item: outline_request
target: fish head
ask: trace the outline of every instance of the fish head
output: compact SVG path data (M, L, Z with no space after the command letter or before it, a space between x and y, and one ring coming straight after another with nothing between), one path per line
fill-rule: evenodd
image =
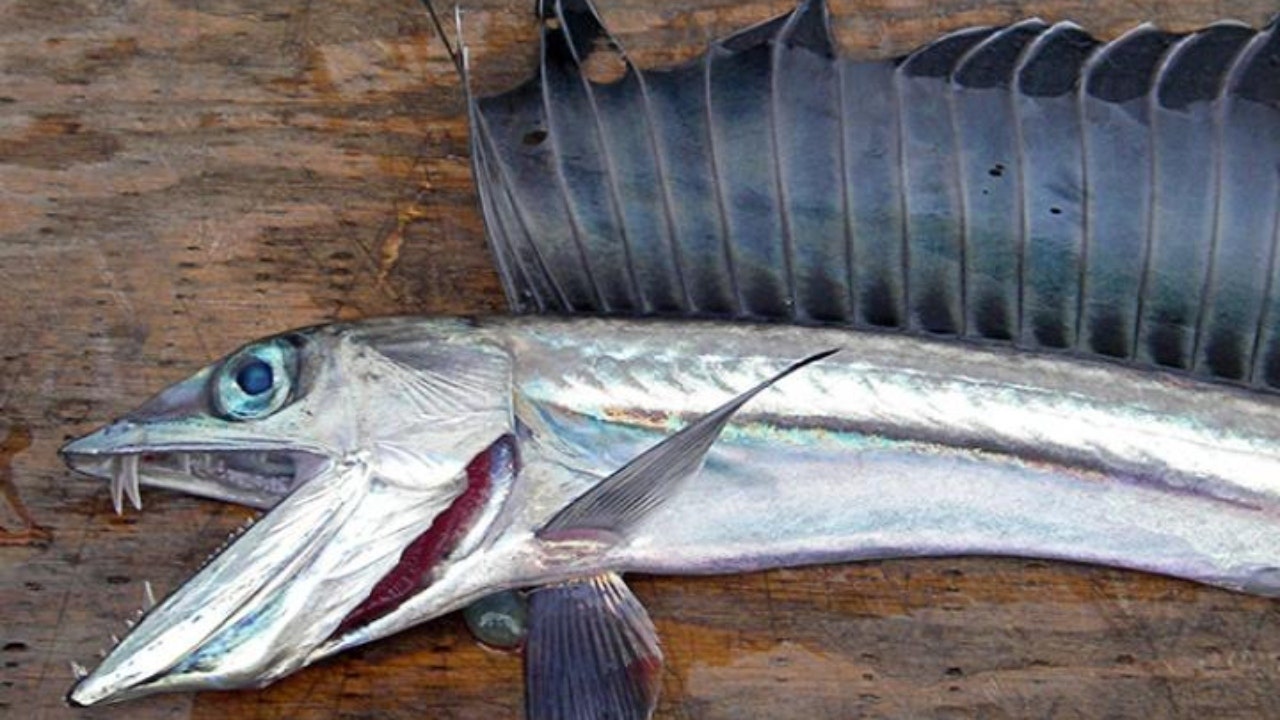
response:
M148 612L92 673L80 679L67 699L78 706L117 701L163 691L261 686L304 665L311 651L332 635L369 621L405 600L431 571L492 516L499 493L494 488L515 474L509 354L467 321L390 319L304 329L251 343L167 389L117 421L62 448L71 468L110 480L113 486L155 485L271 509L206 563L190 580Z

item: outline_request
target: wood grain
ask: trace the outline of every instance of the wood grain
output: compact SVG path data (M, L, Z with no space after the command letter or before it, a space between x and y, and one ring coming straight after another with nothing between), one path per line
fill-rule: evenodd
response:
M103 486L64 470L56 448L253 337L304 324L385 313L498 313L503 302L484 246L467 164L466 132L457 80L421 9L411 0L11 0L0 5L0 411L0 437L30 437L6 454L13 483L32 519L0 503L0 526L14 531L37 524L53 537L0 545L0 716L19 718L487 718L519 715L521 683L518 659L478 649L453 616L303 671L262 691L165 696L97 710L72 711L62 704L72 658L85 663L140 602L144 577L169 592L250 513L244 509L152 491L145 512L115 517ZM633 584L656 620L667 650L661 718L966 717L1280 717L1280 604L1161 578L1104 569L1005 559L951 559L870 563L703 579L637 578ZM1148 19L1183 30L1226 16L1261 25L1276 6L1263 0L982 2L974 0L841 0L832 3L837 33L847 51L869 56L893 55L954 27L1039 16L1072 19L1106 37ZM645 65L688 58L710 39L787 9L787 2L613 0L602 9L627 48ZM528 0L466 2L466 32L481 89L508 87L529 72L535 50Z

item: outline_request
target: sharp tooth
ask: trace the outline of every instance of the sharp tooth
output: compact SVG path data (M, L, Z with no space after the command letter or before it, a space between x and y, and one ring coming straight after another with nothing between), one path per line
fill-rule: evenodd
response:
M111 483L110 490L112 502L116 514L121 515L123 511L123 493L124 489L123 466L123 462L121 456L113 456L111 460Z
M122 463L124 489L136 510L142 510L142 503L140 494L139 475L138 471L139 463L139 454L129 454L124 457Z
M143 591L144 589L144 606L148 611L156 605L156 598L151 583L144 580Z
M184 474L190 475L192 471L192 462L191 455L187 453L180 453L177 457L180 471Z
M97 657L101 659L105 659L108 653L105 649L99 649L97 652Z
M84 678L88 675L88 670L82 665L75 661L70 661L70 666L76 680L80 680Z
M131 629L135 626L136 622L132 619L126 619L124 622L127 628Z
M120 637L113 633L109 636L114 646L120 644Z

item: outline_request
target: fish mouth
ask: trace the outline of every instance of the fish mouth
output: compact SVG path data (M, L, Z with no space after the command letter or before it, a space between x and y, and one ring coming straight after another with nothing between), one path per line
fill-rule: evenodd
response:
M428 490L393 488L377 477L367 455L358 453L330 458L315 452L262 445L220 451L208 446L144 451L132 445L88 451L73 444L62 453L72 468L110 480L114 494L131 496L141 484L157 485L229 499L228 488L252 485L245 497L274 502L262 517L239 533L169 597L139 616L138 622L90 674L73 664L78 681L65 699L74 707L113 703L160 692L260 687L309 663L316 648L333 639L355 633L421 590L433 567L452 552L481 515L495 474L513 473L514 449L507 438L473 460L453 481Z
M60 453L71 469L108 481L115 509L120 513L124 496L141 510L141 484L274 510L236 532L180 589L156 605L148 584L147 606L125 623L131 628L91 674L72 662L77 682L65 699L76 707L122 701L162 691L247 685L267 668L290 666L290 660L271 650L246 653L243 659L235 656L252 629L285 625L296 611L286 606L292 588L311 571L360 502L359 473L316 451L283 448L271 443L237 443L233 450L204 444L151 450L129 444L97 448L102 431L66 445Z
M77 451L73 442L60 452L70 469L109 482L109 490L115 511L121 514L125 497L138 510L142 509L141 485L145 485L262 509L271 507L316 473L316 467L326 462L323 456L314 452L270 447L227 449L192 448L188 449L87 452Z

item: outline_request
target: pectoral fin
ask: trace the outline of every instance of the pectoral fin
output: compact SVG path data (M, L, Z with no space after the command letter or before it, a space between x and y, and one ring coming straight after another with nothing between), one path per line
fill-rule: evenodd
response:
M793 372L833 354L837 350L828 350L803 359L702 417L647 450L575 500L554 516L537 534L544 539L560 539L583 532L595 531L623 536L628 529L666 500L679 483L692 476L700 469L707 453L733 415L756 395Z
M617 574L610 573L541 588L532 594L530 608L530 629L525 648L526 715L529 720L628 720L649 718L655 709L660 689L660 672L663 661L655 630L645 610Z

